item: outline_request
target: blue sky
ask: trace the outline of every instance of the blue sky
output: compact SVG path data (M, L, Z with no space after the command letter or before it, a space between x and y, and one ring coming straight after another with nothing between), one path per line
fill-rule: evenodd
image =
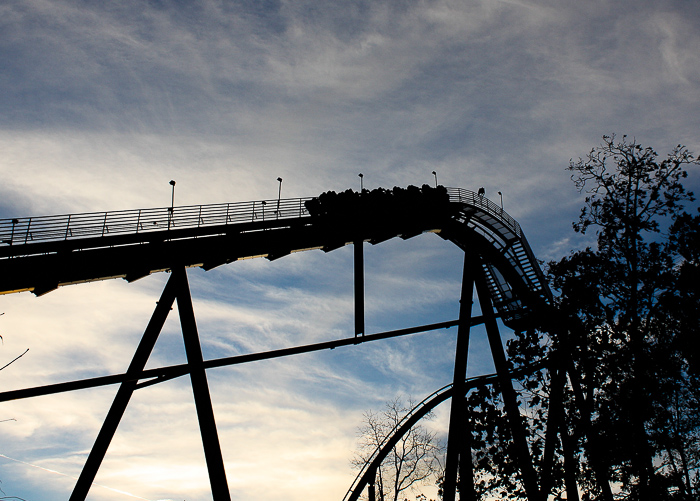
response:
M565 169L570 159L585 155L607 133L628 134L663 154L679 142L700 153L700 4L692 1L463 1L233 2L4 0L0 12L0 217L8 217L166 206L170 204L170 179L176 179L175 204L188 205L276 198L280 176L283 197L301 197L358 187L361 171L367 188L430 184L435 170L441 184L485 191L520 222L538 258L555 259L589 240L575 239L570 226L582 201ZM354 476L349 463L363 411L403 394L421 398L451 380L454 330L363 346L210 371L209 377L233 499L273 500L340 499ZM327 254L314 250L270 262L260 258L190 275L194 304L206 358L334 339L352 334L352 249L346 248ZM168 276L161 273L131 284L118 280L63 288L39 299L28 293L0 297L0 361L8 361L29 347L28 355L0 374L5 390L124 371ZM90 500L211 499L188 380L182 379L137 391L101 469ZM0 426L0 487L8 494L31 500L67 498L116 390L110 387L5 404L0 409ZM457 315L462 252L432 234L366 248L368 332L452 319ZM181 362L184 358L176 315L167 324L149 366ZM470 375L490 371L484 337L477 328L473 337ZM428 426L445 431L447 407ZM687 184L698 192L699 176L694 171Z

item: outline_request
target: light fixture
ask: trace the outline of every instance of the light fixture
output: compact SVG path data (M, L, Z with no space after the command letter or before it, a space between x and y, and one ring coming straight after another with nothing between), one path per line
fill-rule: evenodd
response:
M282 181L283 181L281 177L278 177L277 180L279 183L278 199L277 203L277 207L276 214L277 212L277 217L279 217L280 204L281 196L281 191Z

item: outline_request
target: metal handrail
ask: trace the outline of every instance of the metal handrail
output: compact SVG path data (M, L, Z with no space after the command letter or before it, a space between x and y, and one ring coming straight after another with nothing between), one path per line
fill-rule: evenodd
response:
M225 225L256 221L297 218L309 215L304 203L312 198L295 198L289 199L260 201L128 210L5 219L0 219L0 244L13 245L39 242L69 240L92 237L101 237L124 233L137 234L157 231Z
M502 223L506 225L517 237L522 238L523 234L520 226L518 222L498 205L483 195L479 195L472 191L460 188L449 188L448 186L447 190L450 202L462 203L479 208L498 219Z
M275 199L258 201L127 210L4 219L0 219L0 244L11 245L107 236L127 233L136 234L167 230L216 226L275 219L288 219L310 216L304 203L313 198ZM500 207L485 197L469 190L458 188L447 188L450 202L465 204L478 208L497 219L516 235L522 237L520 225Z

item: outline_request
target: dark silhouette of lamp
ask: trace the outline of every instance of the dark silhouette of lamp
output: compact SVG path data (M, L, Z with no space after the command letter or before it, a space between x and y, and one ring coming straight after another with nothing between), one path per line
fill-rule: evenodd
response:
M168 229L171 229L170 228L174 213L174 192L176 181L172 180L171 179L169 183L172 187L171 206L169 209L168 225Z
M281 195L281 191L282 181L283 181L281 177L278 177L277 180L279 182L278 199L277 203L277 207L276 214L277 212L277 217L279 217L280 205Z

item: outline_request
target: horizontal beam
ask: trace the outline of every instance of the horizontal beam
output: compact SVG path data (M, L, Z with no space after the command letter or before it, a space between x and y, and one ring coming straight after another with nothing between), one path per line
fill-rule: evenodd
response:
M430 324L368 335L361 337L355 337L263 352L222 358L204 361L204 369L209 369L311 352L337 348L342 346L362 344L366 342L449 328L458 325L458 320ZM0 402L29 398L121 383L129 380L133 380L133 376L123 373L48 385L4 392L0 393ZM143 387L180 377L189 373L188 363L144 370L137 379L150 379L139 384L138 387ZM484 322L481 316L471 318L471 325L478 325Z

